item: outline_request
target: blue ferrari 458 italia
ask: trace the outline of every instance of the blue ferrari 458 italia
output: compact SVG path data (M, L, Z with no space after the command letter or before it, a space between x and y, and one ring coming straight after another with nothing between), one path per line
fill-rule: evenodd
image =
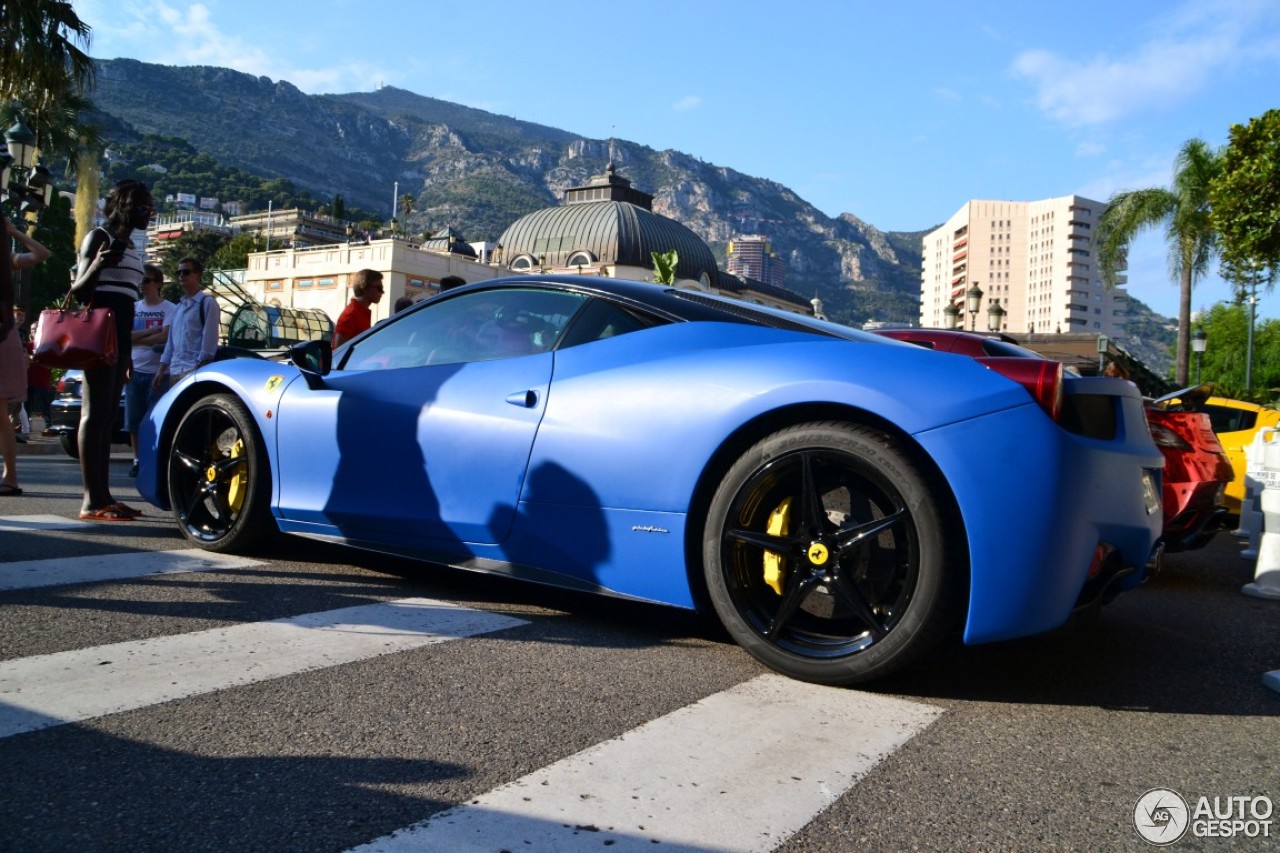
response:
M1138 391L1127 381L1063 376L1060 363L1028 359L975 359L927 350L826 322L689 290L603 278L526 276L451 289L385 321L333 352L321 340L295 346L287 363L257 358L219 359L184 378L154 407L142 429L138 488L150 503L172 512L185 538L208 550L248 553L279 532L582 591L713 612L738 643L767 666L800 680L847 685L882 676L916 661L955 628L973 644L1044 632L1138 584L1159 564L1161 456L1149 436Z

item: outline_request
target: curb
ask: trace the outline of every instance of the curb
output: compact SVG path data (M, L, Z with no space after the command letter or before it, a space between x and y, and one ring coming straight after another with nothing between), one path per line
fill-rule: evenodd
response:
M48 437L34 433L28 435L27 443L17 443L16 448L18 457L53 455L70 458L61 447L60 439L57 435ZM112 444L112 458L122 455L133 458L127 445Z
M66 455L61 446L59 436L46 437L36 433L30 433L26 443L17 443L17 455Z

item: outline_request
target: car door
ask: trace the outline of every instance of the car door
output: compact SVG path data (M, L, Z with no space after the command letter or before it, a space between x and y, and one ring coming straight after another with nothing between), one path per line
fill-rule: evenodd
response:
M438 299L383 324L336 353L336 367L316 390L301 382L292 383L280 402L278 414L278 511L282 520L299 525L292 528L371 543L417 544L446 552L459 543L498 544L511 529L534 437L546 406L556 340L586 297L571 292L525 287L466 292Z

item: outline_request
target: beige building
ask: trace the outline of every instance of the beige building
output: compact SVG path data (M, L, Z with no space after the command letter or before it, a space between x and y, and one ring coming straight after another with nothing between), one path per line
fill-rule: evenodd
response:
M950 328L953 316L965 329L992 330L994 305L1004 312L999 330L1014 333L1069 333L1123 336L1127 316L1128 296L1124 288L1104 289L1091 244L1094 229L1106 204L1079 196L1073 195L1030 202L971 200L942 226L922 239L921 326ZM983 295L975 313L970 313L965 295L976 285ZM959 313L946 311L953 304Z
M252 296L265 304L284 308L319 309L335 321L352 297L350 283L357 270L368 268L383 273L385 290L382 301L372 307L374 322L389 316L397 299L406 294L417 300L438 292L442 282L459 284L499 277L510 272L495 265L482 263L473 256L426 249L405 239L389 238L363 243L339 243L302 248L291 248L250 254L242 285Z
M610 163L605 174L593 177L585 186L567 189L564 204L527 214L506 229L495 246L468 243L448 228L420 244L401 238L283 248L250 254L242 286L252 298L275 307L322 311L335 321L352 297L350 285L356 271L366 267L383 273L385 290L382 301L372 307L374 323L390 315L396 301L406 294L417 301L453 285L517 274L583 275L652 280L654 272L651 251L678 251L675 286L728 296L797 313L810 314L815 307L791 290L721 272L709 247L686 226L651 211L651 196L633 188ZM246 229L246 216L232 220Z

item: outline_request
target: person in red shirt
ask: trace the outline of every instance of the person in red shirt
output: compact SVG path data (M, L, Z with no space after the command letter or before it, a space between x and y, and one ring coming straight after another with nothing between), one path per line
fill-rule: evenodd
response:
M343 311L335 325L333 344L335 348L350 340L370 327L372 323L372 313L369 306L381 301L384 290L382 273L369 269L361 269L354 275L352 285L353 298Z

